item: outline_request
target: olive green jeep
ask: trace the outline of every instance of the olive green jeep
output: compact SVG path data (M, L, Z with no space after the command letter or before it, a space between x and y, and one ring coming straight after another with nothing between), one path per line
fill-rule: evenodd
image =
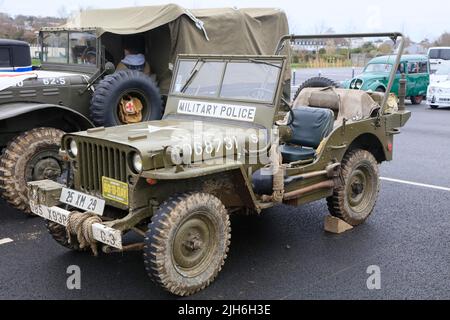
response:
M283 10L266 8L235 9L231 8L189 10L174 4L164 5L114 9L100 9L83 11L63 26L42 28L39 35L42 65L40 70L18 69L26 71L0 76L0 178L0 195L13 207L30 214L27 196L27 181L47 179L63 182L67 172L63 160L58 154L61 138L65 132L75 132L98 126L113 126L145 121L161 119L173 72L173 67L178 53L268 54L272 54L280 37L288 32L287 18ZM150 70L150 76L136 70L124 70L119 68L127 46L135 46L144 56ZM28 46L22 46L28 57L26 64L31 69L30 52ZM5 56L10 56L9 51L0 50L2 64ZM241 25L246 25L248 32L241 32ZM229 41L229 34L233 34L233 41ZM289 89L288 77L286 82Z
M281 204L296 206L322 199L327 200L330 213L354 226L363 223L373 211L379 190L379 164L393 158L393 138L410 117L410 112L404 109L404 96L398 108L388 106L388 93L371 95L362 91L328 88L305 88L292 104L283 99L283 75L289 62L285 56L180 55L176 62L165 113L162 120L109 128L101 127L63 136L61 154L70 161L71 172L66 186L46 179L29 183L30 206L33 212L47 220L48 231L58 243L72 250L110 253L142 249L145 266L149 276L171 293L186 296L203 289L213 281L224 264L231 238L230 214L260 214L265 209ZM136 242L127 233L139 234L142 239ZM401 33L377 35L399 38ZM279 47L287 40L302 36L285 36Z

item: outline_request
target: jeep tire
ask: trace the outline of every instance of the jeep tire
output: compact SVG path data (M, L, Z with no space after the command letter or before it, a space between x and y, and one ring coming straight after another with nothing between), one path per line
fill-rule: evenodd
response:
M119 114L120 102L123 97L128 96L139 99L142 105L142 121L156 120L160 120L162 116L162 101L159 89L153 80L141 72L134 70L121 70L105 77L95 88L91 101L90 114L95 125L108 127L127 124L121 122Z
M227 211L221 201L213 195L202 193L188 193L172 197L161 205L153 217L145 237L144 258L145 267L150 277L168 291L175 295L184 296L191 295L205 288L215 279L222 267L226 258L230 242L231 232L229 217Z
M330 214L343 220L353 226L361 225L372 213L375 206L379 190L379 176L378 163L372 154L366 150L356 149L346 153L342 162L342 171L343 185L335 189L333 195L327 199L328 207Z
M57 180L64 173L63 162L59 154L60 143L64 132L58 129L41 127L33 129L22 134L11 140L4 150L0 160L0 191L2 196L11 206L28 214L31 214L28 199L28 191L27 182L46 179Z

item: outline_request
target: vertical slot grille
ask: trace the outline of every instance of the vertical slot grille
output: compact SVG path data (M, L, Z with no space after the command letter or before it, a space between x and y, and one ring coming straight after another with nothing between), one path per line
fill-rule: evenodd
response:
M101 193L102 183L102 175L119 181L126 182L127 170L126 152L117 148L104 146L92 142L80 141L79 144L79 170L78 170L80 186L84 191Z

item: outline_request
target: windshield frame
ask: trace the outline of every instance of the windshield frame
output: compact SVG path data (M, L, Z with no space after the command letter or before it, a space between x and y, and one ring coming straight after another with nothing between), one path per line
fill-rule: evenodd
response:
M102 63L101 62L102 52L101 47L102 49L101 38L97 34L97 29L93 28L73 29L49 28L45 28L39 32L39 44L40 50L39 57L41 61L42 70L72 71L92 74L101 68ZM70 52L69 54L70 46L70 33L83 33L85 32L92 33L92 35L96 37L96 64L78 64L70 63ZM44 61L43 57L44 51L44 39L45 35L51 33L67 33L67 63L50 62Z
M228 56L230 57L212 56L208 55L203 57L200 55L196 56L188 55L179 55L174 70L172 81L170 88L169 95L182 98L189 98L216 101L225 101L238 103L241 102L266 106L276 106L276 102L278 99L280 88L281 88L280 83L284 74L285 62L285 58L281 56ZM272 99L266 101L248 98L234 98L222 97L221 94L228 63L238 63L261 64L267 65L276 68L280 68L277 77ZM194 95L190 95L174 90L176 83L175 79L182 61L193 61L194 63L203 62L219 62L224 63L217 94L214 96ZM273 65L279 63L279 66Z

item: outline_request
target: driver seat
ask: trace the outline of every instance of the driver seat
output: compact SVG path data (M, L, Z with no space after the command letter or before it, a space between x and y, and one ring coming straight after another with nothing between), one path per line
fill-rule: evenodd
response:
M283 163L289 163L304 160L313 159L316 153L316 150L324 138L331 133L333 129L334 119L334 112L330 109L316 108L310 107L300 106L293 109L293 113L294 119L290 127L292 131L292 137L286 144L281 146L280 150L283 158Z

